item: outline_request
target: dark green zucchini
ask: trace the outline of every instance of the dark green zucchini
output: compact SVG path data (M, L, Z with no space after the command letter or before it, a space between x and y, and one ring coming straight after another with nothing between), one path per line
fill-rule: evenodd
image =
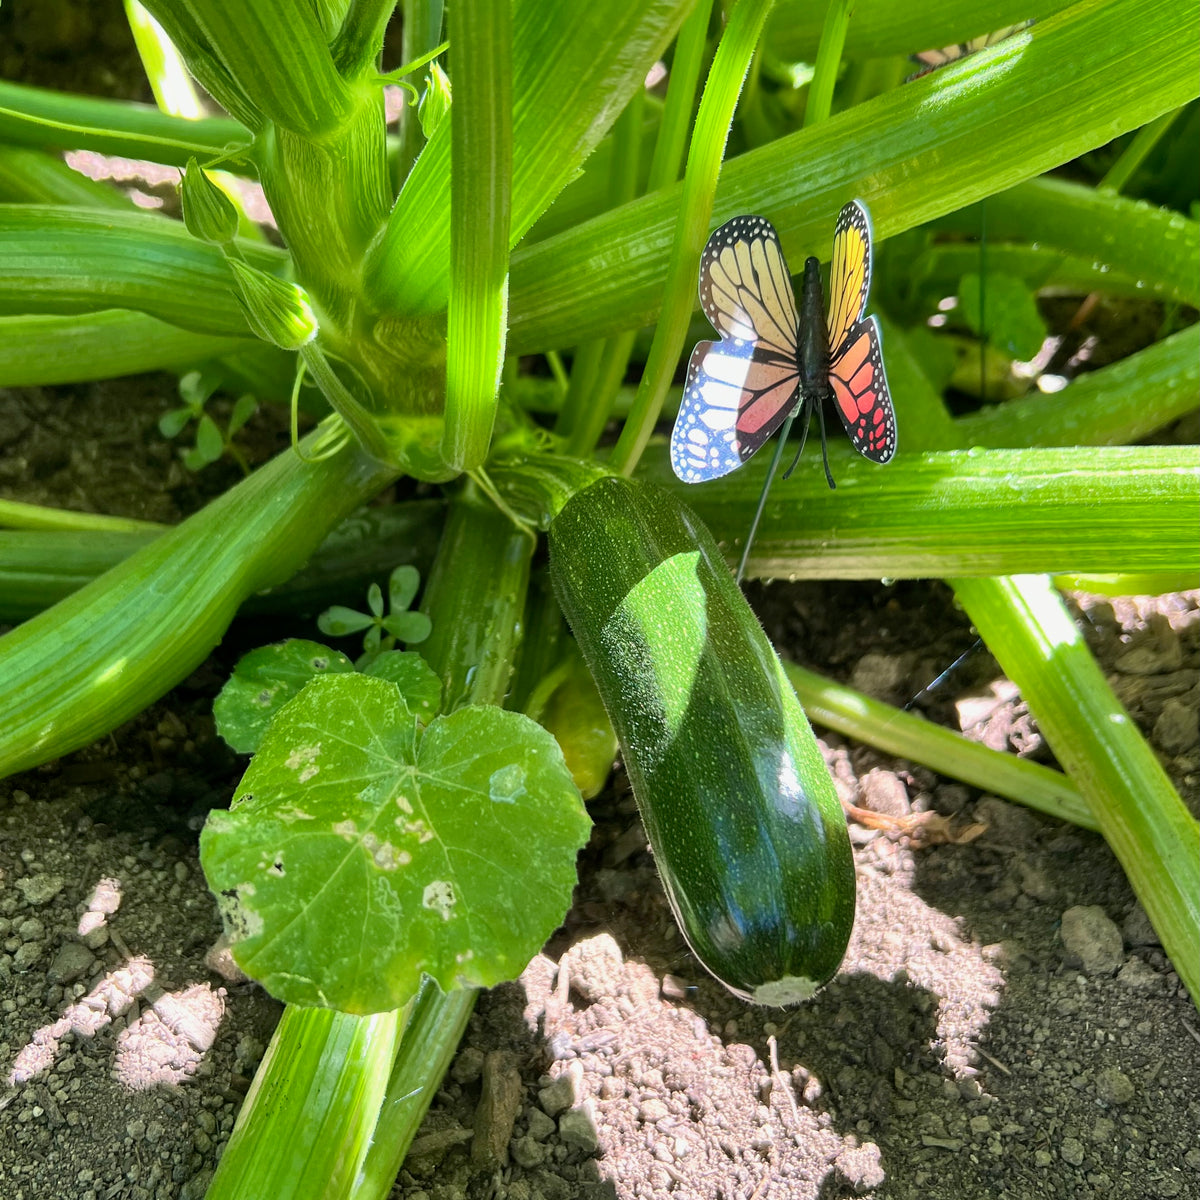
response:
M842 809L813 733L775 654L704 524L672 495L652 485L611 477L582 490L567 503L550 527L551 566L557 594L613 722L655 859L681 930L701 963L735 994L757 1003L783 1005L806 999L837 970L850 936L855 906L854 868Z

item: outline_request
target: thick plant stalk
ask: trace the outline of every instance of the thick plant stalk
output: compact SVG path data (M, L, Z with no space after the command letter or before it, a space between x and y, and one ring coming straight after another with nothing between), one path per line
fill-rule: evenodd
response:
M292 1007L288 1005L273 1035L206 1196L206 1200L322 1200L330 1196L347 1196L374 1129L373 1117L382 1102L391 1072L394 1050L406 1016L404 1009L357 1018L329 1009ZM336 1104L302 1104L296 1099L311 1096L336 1098Z
M333 530L307 564L282 587L248 596L239 613L313 615L383 579L395 566L410 562L425 573L434 556L445 508L438 499L358 510ZM58 530L42 532L0 529L0 621L13 623L28 619L73 593L167 531L153 528L126 532Z
M0 776L43 763L97 739L141 711L194 669L219 641L237 608L248 596L285 580L301 567L334 525L387 484L393 474L350 445L330 457L312 463L287 450L234 488L79 591L0 639ZM310 449L321 435L319 430L302 443Z

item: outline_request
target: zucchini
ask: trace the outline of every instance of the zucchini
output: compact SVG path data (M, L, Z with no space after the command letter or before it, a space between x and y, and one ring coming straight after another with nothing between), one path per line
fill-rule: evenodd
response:
M845 952L855 915L855 875L844 814L814 735L772 648L703 522L671 494L644 482L609 477L575 494L550 526L551 568L558 598L593 675L617 734L655 860L680 929L702 965L736 995L756 1003L781 1006L807 999L834 974Z

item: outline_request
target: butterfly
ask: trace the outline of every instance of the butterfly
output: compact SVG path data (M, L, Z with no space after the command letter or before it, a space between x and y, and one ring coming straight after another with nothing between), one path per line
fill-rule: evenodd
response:
M925 75L938 68L999 43L1016 33L1022 31L1034 23L1031 19L1017 24L1010 25L967 41L944 47L926 50L912 56L913 60L920 65L921 69L906 78L905 82L910 82Z
M721 340L697 343L690 359L683 399L671 437L670 454L674 473L687 484L717 479L745 463L784 422L797 417L802 420L802 448L814 410L818 416L826 478L833 488L825 445L824 404L831 399L856 451L880 465L891 460L896 450L896 420L882 360L880 331L874 317L863 317L871 276L871 241L869 217L861 201L845 204L835 225L828 318L817 258L809 257L805 263L799 316L789 274L775 228L764 217L740 215L713 232L702 254L699 279L700 304Z

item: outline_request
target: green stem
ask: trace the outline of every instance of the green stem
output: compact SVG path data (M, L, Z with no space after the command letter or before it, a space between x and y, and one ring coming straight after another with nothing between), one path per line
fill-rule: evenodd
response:
M411 563L426 574L439 538L444 506L437 499L359 510L332 531L305 566L283 586L247 597L238 614L312 615L353 595L361 595L372 582L382 582L396 565ZM14 623L34 616L104 573L160 535L156 528L137 533L0 531L0 621Z
M571 455L588 454L593 450L608 421L616 392L625 375L634 338L631 332L582 346L576 355L584 374L580 388L569 390L567 399L572 407L563 409L559 421L569 432L566 450ZM640 90L625 108L614 129L613 153L609 186L609 205L615 207L636 196L644 109L644 90Z
M739 92L773 0L737 0L714 59L697 115L677 217L662 306L652 346L632 410L610 459L615 470L630 476L650 439L681 352L694 303L696 267L707 236L724 150Z
M386 27L396 6L396 0L351 0L343 22L330 48L335 67L345 76L354 78L373 68L382 47Z
M573 438L576 429L583 422L589 397L594 394L605 351L606 339L597 339L577 347L572 360L568 387L555 426L555 432L560 436Z
M530 561L536 540L525 528L516 526L468 483L461 498L452 505L433 570L427 583L421 609L430 615L434 629L421 648L425 659L444 677L445 712L467 703L501 704L506 693L519 640Z
M251 135L245 126L232 119L210 117L192 121L165 115L154 106L86 97L0 81L0 141L44 149L68 150L81 149L154 161L183 168L192 156L204 163L237 148L233 161L248 172Z
M1110 445L1133 444L1195 408L1200 386L1200 326L1193 325L1138 352L1098 370L1081 374L1060 392L1047 395L1038 392L987 407L953 422L964 444L992 447Z
M1200 570L1195 518L1200 502L1200 472L1193 447L1122 447L975 451L903 452L883 471L843 447L829 449L838 484L836 493L827 488L819 460L803 463L767 504L746 573L753 578L910 578L1044 572L1054 574ZM696 489L675 479L664 452L654 450L639 473L683 497L713 531L732 561L755 511L755 500L767 467L763 457L725 478Z
M428 980L410 1006L412 1012L404 1029L369 1147L356 1182L354 1200L374 1200L388 1195L435 1091L447 1071L464 1032L478 995L474 988L459 988L446 995Z
M1178 109L1163 114L1138 130L1120 156L1098 184L1098 188L1120 192L1124 190L1130 179L1168 130L1182 109Z
M645 190L652 192L677 181L682 167L698 82L704 60L709 22L711 18L714 0L697 0L692 12L685 21L678 36L668 82L668 88Z
M104 532L147 534L163 531L166 527L158 523L131 518L125 518L60 509L8 500L0 499L0 526L11 529Z
M812 80L809 87L803 125L807 128L830 117L832 100L854 0L831 0L826 11Z

